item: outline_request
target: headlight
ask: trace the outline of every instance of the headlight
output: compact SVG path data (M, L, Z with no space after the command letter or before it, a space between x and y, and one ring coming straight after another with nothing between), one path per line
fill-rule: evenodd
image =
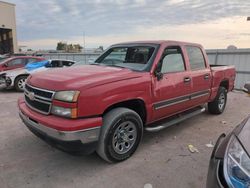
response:
M51 113L55 115L66 117L71 118L76 118L77 116L77 109L75 108L67 108L56 106L53 105L52 108Z
M79 91L59 91L58 93L57 91L54 97L57 101L58 100L68 102L76 102L78 97L80 93Z
M224 170L225 178L228 184L231 188L249 188L250 186L250 159L248 155L236 137L233 137L228 147L225 158L224 163Z

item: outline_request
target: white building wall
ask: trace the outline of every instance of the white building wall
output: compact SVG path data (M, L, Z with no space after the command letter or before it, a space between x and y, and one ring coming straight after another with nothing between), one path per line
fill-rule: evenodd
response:
M13 44L14 52L17 53L18 51L17 39L16 32L16 23L15 8L15 4L8 3L6 2L0 1L0 28L8 29L12 29Z

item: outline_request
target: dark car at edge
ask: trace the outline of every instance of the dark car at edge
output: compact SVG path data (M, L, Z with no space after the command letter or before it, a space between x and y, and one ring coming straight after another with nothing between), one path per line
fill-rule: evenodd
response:
M228 135L222 134L218 139L211 156L208 173L207 180L207 188L221 188L225 187L234 188L250 188L250 127L250 116L243 121Z

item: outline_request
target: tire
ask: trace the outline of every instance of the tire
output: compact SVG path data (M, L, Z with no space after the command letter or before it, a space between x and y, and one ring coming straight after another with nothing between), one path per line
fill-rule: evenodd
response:
M143 124L141 119L139 115L135 111L125 108L118 107L105 114L103 120L103 124L100 136L98 145L96 150L99 156L106 161L110 163L119 162L128 159L136 150L142 138L143 132Z
M209 113L214 114L219 114L223 113L224 110L226 105L227 99L227 90L223 87L219 87L217 95L214 100L214 101L208 103L208 109Z
M21 92L25 91L24 90L25 83L27 79L28 76L20 76L16 78L14 84L14 88L15 86L16 91Z

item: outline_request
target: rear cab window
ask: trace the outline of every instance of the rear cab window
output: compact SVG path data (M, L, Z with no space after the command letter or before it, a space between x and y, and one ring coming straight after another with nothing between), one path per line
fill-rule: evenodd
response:
M186 70L185 65L185 64L182 52L181 47L177 46L171 46L173 47L168 47L165 49L161 58L160 67L160 72L164 74L165 73L167 73L182 72Z
M199 70L206 69L206 65L205 61L204 56L200 48L195 46L186 46L186 49L189 60L191 70Z

